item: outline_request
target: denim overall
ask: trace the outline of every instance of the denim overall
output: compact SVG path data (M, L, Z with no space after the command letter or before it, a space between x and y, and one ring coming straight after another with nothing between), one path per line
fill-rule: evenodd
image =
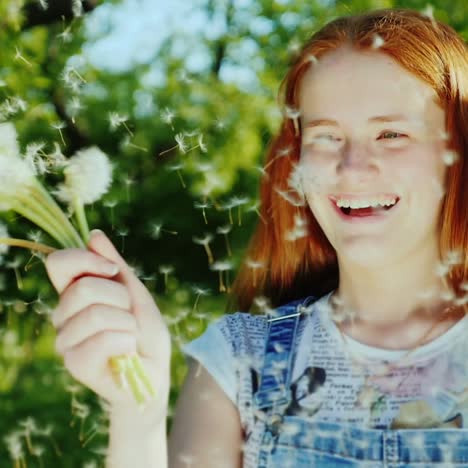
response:
M265 349L265 355L258 390L254 396L254 404L257 413L261 414L264 423L261 435L258 462L258 468L348 467L391 468L468 467L468 428L406 429L379 429L361 428L351 424L314 421L308 417L284 415L285 409L291 401L291 391L290 387L294 361L293 348L299 321L305 318L308 306L317 298L310 297L305 300L296 301L267 313L268 327Z

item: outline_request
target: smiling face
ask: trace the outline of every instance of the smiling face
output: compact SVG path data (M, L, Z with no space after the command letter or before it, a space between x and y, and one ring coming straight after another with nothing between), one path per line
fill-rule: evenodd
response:
M421 247L438 248L437 224L442 199L446 166L443 160L446 143L444 110L436 103L436 95L433 89L403 68L388 56L380 52L362 52L340 49L324 56L306 72L300 84L299 105L301 115L302 137L300 171L305 195L313 214L336 251L339 260L344 258L364 266L381 266L403 259ZM398 203L389 210L380 212L380 216L358 218L345 216L329 197L358 200L366 204L378 201L380 196L387 196L388 202L397 197Z

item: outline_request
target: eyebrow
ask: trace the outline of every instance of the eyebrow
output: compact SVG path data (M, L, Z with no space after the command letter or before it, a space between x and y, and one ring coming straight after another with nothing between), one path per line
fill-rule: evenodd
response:
M391 114L389 115L375 116L368 119L368 122L372 123L377 122L388 122L401 121L405 121L409 120L407 116L403 114ZM314 127L323 125L336 126L340 125L336 120L328 119L315 119L306 122L305 127L306 128Z

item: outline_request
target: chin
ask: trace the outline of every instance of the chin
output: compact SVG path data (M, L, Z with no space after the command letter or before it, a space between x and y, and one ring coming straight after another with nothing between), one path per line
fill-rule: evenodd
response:
M362 242L347 246L342 245L335 249L337 253L337 257L345 263L351 263L366 268L378 268L386 266L391 260L395 258L395 252L390 249L386 249L381 243L366 242Z

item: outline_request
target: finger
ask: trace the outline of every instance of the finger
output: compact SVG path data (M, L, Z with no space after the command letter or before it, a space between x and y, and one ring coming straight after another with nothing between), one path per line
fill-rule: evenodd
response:
M106 331L121 331L136 335L137 331L137 324L135 318L129 311L100 304L94 304L81 311L64 323L57 336L55 346L58 353L63 355L66 350L74 347L89 338L99 333Z
M137 344L136 337L129 333L113 331L105 331L92 336L74 347L67 349L64 353L63 357L65 366L74 377L81 382L86 383L97 383L108 369L108 362L111 357L128 354L135 353L137 349Z
M73 281L82 276L88 274L100 275L107 277L115 276L118 272L118 266L99 255L88 250L82 249L60 249L51 253L46 257L45 264L46 270L53 285L59 294L70 285Z
M100 255L119 266L120 270L118 277L116 278L120 280L128 287L136 315L145 314L150 314L154 315L155 307L154 300L142 282L138 278L133 271L121 256L107 236L102 231L94 230L90 234L90 239L87 247L92 251ZM162 321L159 311L156 307L156 312Z
M52 313L52 322L54 326L60 328L68 320L77 313L82 310L93 304L102 304L115 307L126 310L131 309L131 303L129 294L125 286L115 281L103 278L90 276L86 276L79 279L69 286L61 295L59 303Z

